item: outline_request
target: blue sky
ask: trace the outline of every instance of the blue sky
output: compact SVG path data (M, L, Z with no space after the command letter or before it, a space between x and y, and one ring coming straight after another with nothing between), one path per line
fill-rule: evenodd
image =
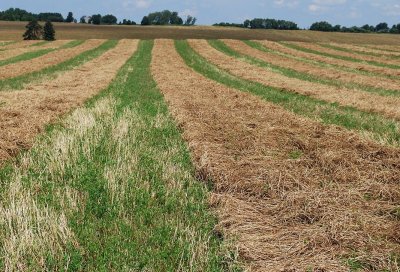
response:
M0 11L12 7L18 7L34 12L48 11L61 12L65 17L68 11L72 11L76 17L98 13L104 14L109 13L116 15L120 19L132 19L139 22L144 15L152 11L167 9L179 11L182 16L189 14L198 17L198 24L207 25L222 21L233 22L241 22L248 18L260 17L265 18L285 19L297 22L300 27L308 27L313 21L326 20L334 24L339 24L347 26L370 24L376 24L384 21L390 24L400 23L400 0L189 0L185 1L173 0L87 0L83 1L73 0L56 1L52 0L0 0Z

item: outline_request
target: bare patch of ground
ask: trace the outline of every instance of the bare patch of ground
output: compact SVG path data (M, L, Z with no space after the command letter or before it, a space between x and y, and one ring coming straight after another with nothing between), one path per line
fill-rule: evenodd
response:
M400 71L395 69L386 68L373 66L367 64L348 61L323 56L305 52L286 47L278 43L269 41L259 41L268 48L296 56L316 61L334 65L351 68L356 70L372 72L373 73L400 77Z
M400 98L379 96L375 94L369 93L354 89L338 88L334 87L287 77L264 68L253 65L229 56L215 49L204 40L189 40L191 47L197 51L202 56L212 63L234 75L239 77L266 85L309 96L326 101L348 106L352 106L362 110L381 113L391 118L400 119Z
M225 235L236 238L240 256L250 271L350 271L345 262L347 258L354 257L368 269L397 271L400 266L390 257L400 255L400 219L393 217L393 212L400 206L400 150L382 146L360 138L358 135L333 126L327 126L302 118L249 94L234 90L203 77L187 67L176 51L172 40L157 40L153 52L152 73L169 106L172 113L184 131L184 136L188 143L200 177L213 180L215 187L211 202L217 210L220 222L219 228Z
M238 40L223 40L225 44L226 44L237 52L265 61L272 64L291 69L323 78L351 83L355 83L373 87L381 88L391 90L400 90L400 81L398 81L391 79L382 80L381 78L342 71L332 68L327 68L321 69L321 67L297 60L267 52L263 52L253 48Z
M29 85L24 90L18 91L8 91L0 92L0 163L14 156L22 149L29 148L35 136L43 129L45 125L53 121L59 116L78 106L91 97L108 86L122 66L137 49L138 40L121 40L116 47L108 51L99 57L84 64L70 71L63 73L63 76L55 79ZM98 43L90 44L93 46Z
M0 67L0 80L6 79L41 70L47 67L60 63L78 55L86 51L94 48L104 43L104 40L88 40L82 44L75 47L58 50L34 59L6 65Z

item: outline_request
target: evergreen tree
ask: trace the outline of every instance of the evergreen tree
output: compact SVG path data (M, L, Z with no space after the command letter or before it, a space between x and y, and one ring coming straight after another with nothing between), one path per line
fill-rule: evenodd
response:
M55 31L52 23L50 22L52 21L47 21L44 27L43 39L47 41L54 41L55 39Z
M43 29L41 25L35 20L33 20L26 25L26 31L23 36L24 40L38 40L42 37L43 31Z
M74 22L74 20L73 13L71 12L69 12L67 17L65 21L68 23L70 23Z

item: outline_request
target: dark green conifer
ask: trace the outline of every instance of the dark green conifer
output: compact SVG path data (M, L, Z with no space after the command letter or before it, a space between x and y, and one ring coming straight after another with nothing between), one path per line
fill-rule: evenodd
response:
M24 40L37 40L41 39L43 33L43 29L41 25L35 20L33 20L26 25L26 31L23 36Z
M52 21L47 21L44 27L43 39L47 41L54 41L55 39L55 31L52 23L50 22Z

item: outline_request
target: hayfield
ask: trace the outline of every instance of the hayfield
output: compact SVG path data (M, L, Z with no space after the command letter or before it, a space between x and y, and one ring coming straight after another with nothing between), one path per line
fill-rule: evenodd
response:
M196 39L188 34L187 40L160 39L152 40L127 39L113 40L108 38L80 40L79 36L53 42L12 42L12 36L0 44L0 270L11 271L313 271L400 271L400 43L342 43L336 35L312 42L301 39L258 38L238 39Z

